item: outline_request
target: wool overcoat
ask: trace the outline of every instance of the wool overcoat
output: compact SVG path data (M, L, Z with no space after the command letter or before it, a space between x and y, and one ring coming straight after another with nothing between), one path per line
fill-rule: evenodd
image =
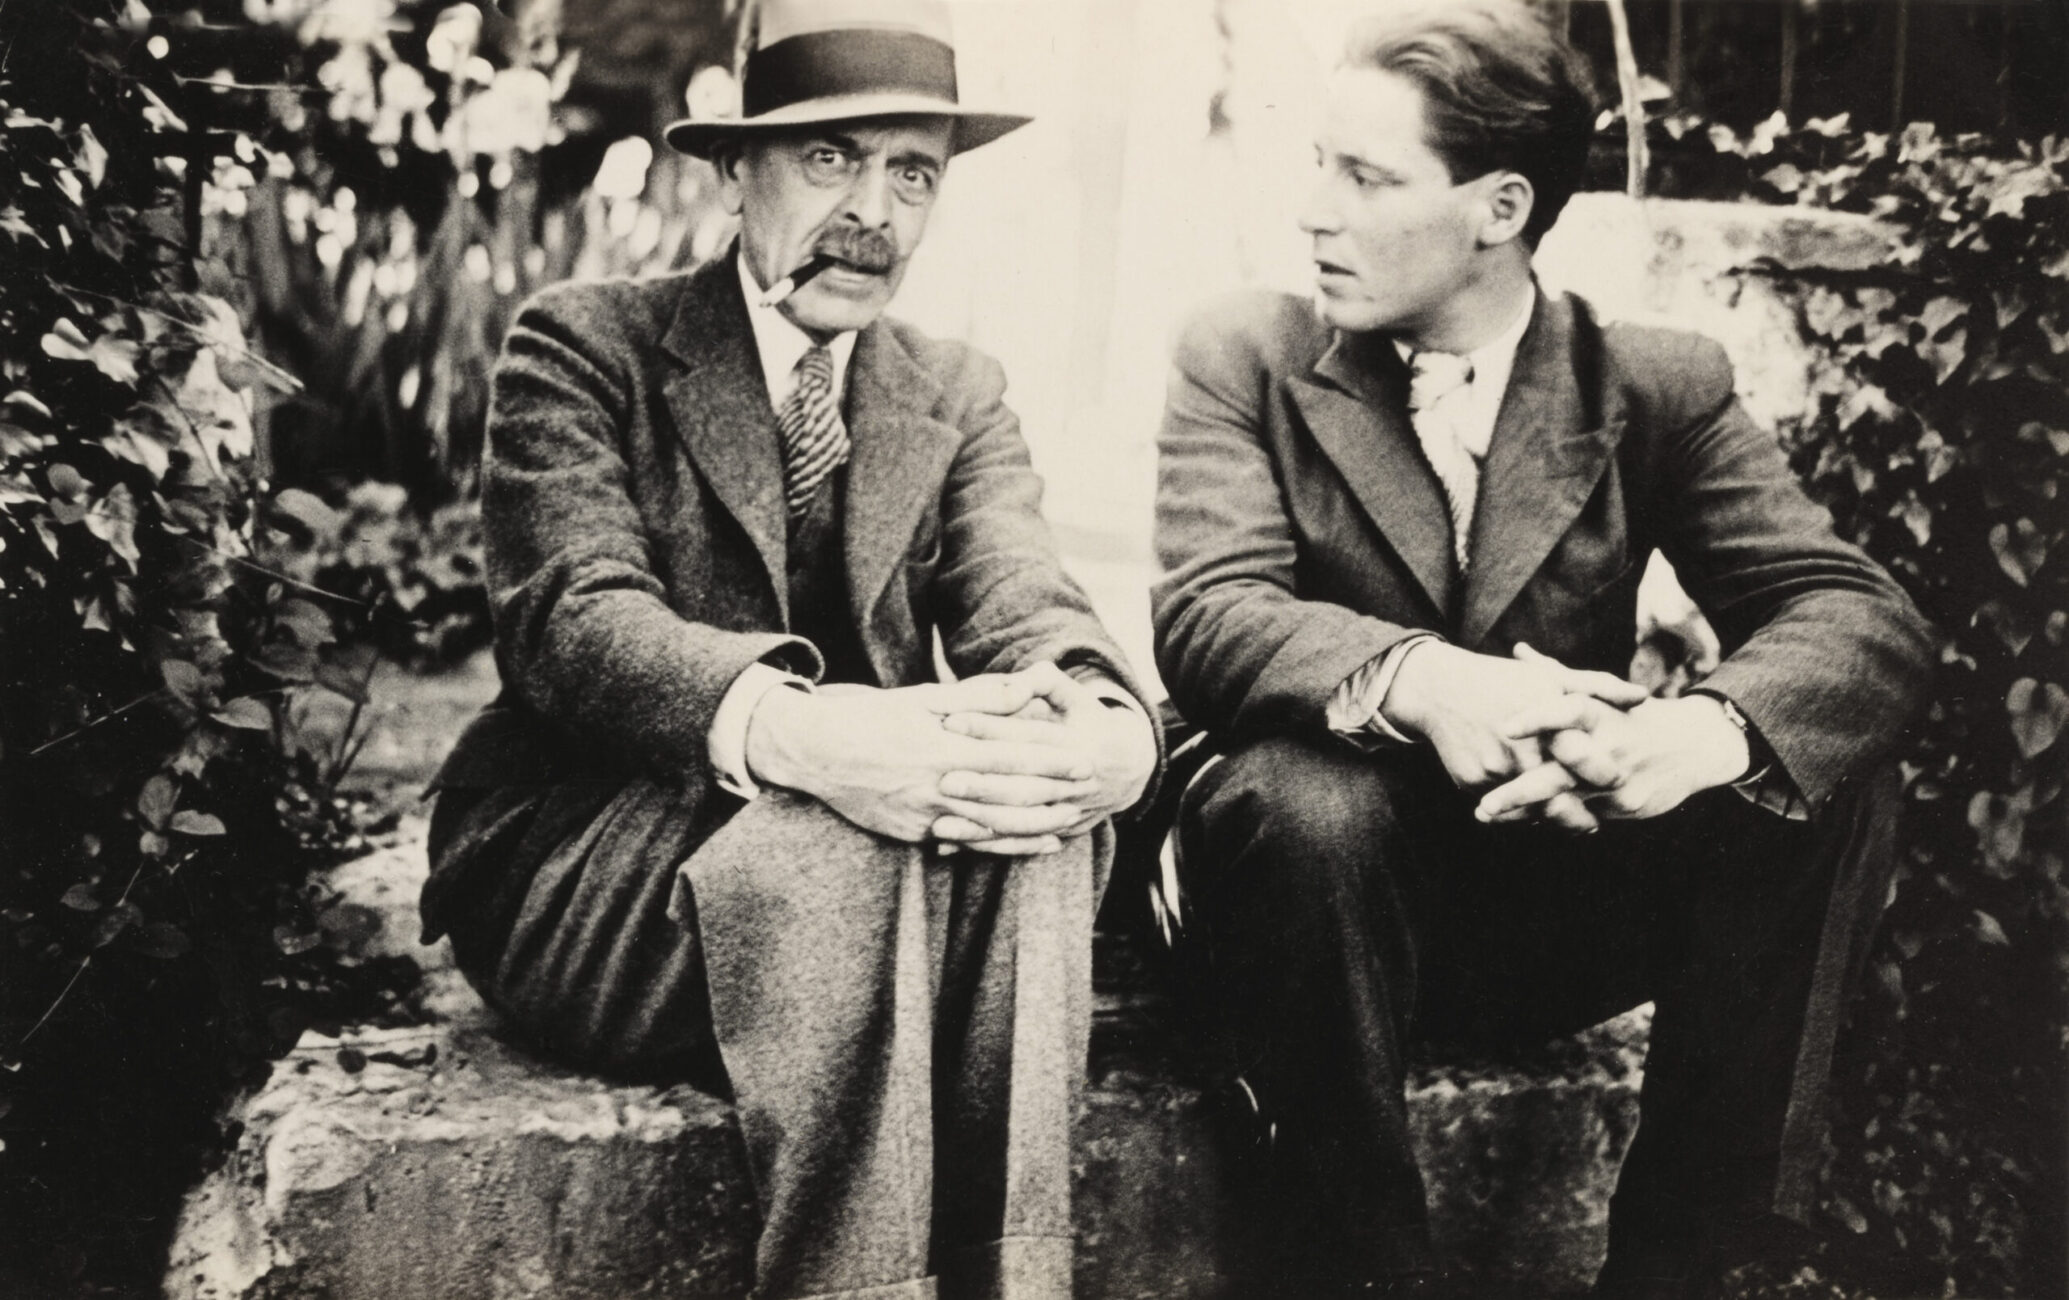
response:
M790 630L780 438L730 252L692 274L550 288L519 314L495 373L481 485L489 587L502 692L464 732L434 788L536 792L541 801L647 780L671 786L688 805L686 853L739 805L715 787L706 737L724 692L747 665L769 661L816 679L824 667L815 646ZM1099 670L1141 697L1128 666L1059 560L1040 512L1040 489L996 362L971 348L884 318L859 331L847 374L844 414L852 445L840 526L849 618L874 686L894 687L936 680L936 650L955 676L1015 670L1045 661ZM453 852L436 861L421 904L428 938L485 908L516 904L538 863L505 853Z

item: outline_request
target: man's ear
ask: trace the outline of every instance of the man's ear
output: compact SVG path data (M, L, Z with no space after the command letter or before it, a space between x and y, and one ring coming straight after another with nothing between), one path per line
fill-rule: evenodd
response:
M1480 241L1483 247L1494 247L1519 239L1528 223L1535 203L1534 189L1529 179L1516 171L1497 172L1486 179L1491 186L1487 198L1487 218L1480 232Z
M719 183L719 200L728 215L739 217L743 206L743 182L740 174L743 163L743 151L737 141L723 140L714 145L709 160L717 175Z

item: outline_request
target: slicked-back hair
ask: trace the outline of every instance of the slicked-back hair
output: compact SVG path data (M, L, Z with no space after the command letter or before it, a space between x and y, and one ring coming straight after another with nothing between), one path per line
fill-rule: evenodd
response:
M1520 0L1433 0L1412 8L1393 8L1355 23L1347 35L1341 66L1386 71L1413 80L1423 94L1426 145L1443 160L1455 184L1497 171L1515 171L1530 180L1535 200L1522 237L1533 249L1584 179L1596 111L1591 75L1579 54Z

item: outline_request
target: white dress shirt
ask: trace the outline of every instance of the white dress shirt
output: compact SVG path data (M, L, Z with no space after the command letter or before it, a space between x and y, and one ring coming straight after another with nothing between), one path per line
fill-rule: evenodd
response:
M795 386L795 372L798 362L816 342L783 313L781 305L762 306L759 301L766 291L746 265L744 253L736 257L736 265L760 362L773 409L780 412ZM845 376L855 345L856 333L849 331L838 334L826 344L833 361L832 396L838 406L844 393Z
M1445 402L1454 435L1476 462L1485 461L1499 410L1514 364L1516 354L1534 312L1535 287L1505 329L1481 346L1463 355L1471 366L1471 378ZM1405 364L1411 360L1417 350L1396 338L1392 343Z

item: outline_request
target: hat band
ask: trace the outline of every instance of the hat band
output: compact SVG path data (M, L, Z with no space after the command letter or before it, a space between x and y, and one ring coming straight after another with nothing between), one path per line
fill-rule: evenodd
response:
M747 120L805 101L831 97L890 92L914 93L955 104L957 91L953 51L947 44L912 31L877 29L841 29L798 34L751 52L742 73L742 114Z

